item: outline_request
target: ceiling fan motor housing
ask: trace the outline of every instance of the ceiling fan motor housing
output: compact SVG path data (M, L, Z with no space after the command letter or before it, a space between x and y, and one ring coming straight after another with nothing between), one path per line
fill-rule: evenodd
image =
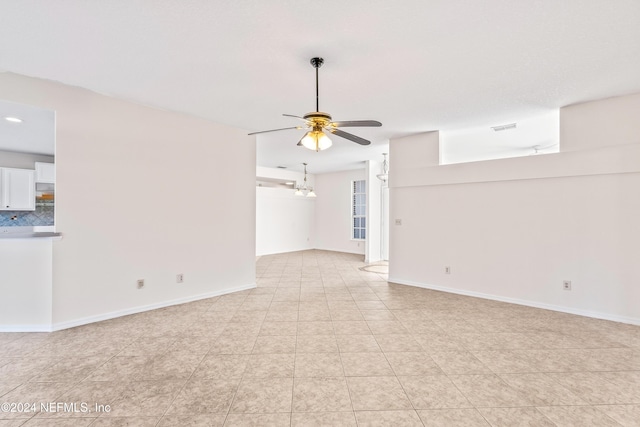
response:
M313 57L315 58L311 58L310 62L313 67L315 68L319 68L323 65L324 61L324 59L320 57Z

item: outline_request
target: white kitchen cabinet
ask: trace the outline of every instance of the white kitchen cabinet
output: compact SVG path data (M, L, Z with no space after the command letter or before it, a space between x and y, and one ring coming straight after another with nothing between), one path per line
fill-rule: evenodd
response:
M31 211L35 210L35 170L7 168L0 168L0 202L1 200L0 210L9 211Z
M55 184L55 164L51 163L35 162L35 176L36 174L35 183L48 183Z

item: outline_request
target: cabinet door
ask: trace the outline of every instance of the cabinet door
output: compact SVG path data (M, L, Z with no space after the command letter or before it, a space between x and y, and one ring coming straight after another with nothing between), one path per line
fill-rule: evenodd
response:
M55 183L55 166L53 163L49 163L35 162L36 179L36 183Z
M35 210L35 171L23 169L1 168L0 172L2 176L1 182L2 190L2 204L0 207L1 210Z

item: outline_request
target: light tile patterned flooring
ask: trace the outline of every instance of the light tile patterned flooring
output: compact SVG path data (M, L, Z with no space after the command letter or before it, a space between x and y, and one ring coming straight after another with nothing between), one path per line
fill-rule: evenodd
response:
M0 413L0 427L15 426L416 426L640 426L640 327L387 283L383 275L360 271L362 257L332 252L308 251L259 258L257 264L258 288L251 290L48 334L0 334L0 403L53 402L111 405L110 413L41 412L37 413Z

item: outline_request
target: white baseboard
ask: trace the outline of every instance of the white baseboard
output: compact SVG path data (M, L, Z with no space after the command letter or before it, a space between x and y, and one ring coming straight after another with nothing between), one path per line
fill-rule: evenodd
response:
M342 249L322 248L315 247L314 250L342 253L360 255L365 256L365 253L364 248L362 251L358 252L350 250Z
M52 330L56 331L69 328L128 315L181 304L214 297L245 290L256 288L256 283L247 285L196 295L163 302L130 308L107 313L59 323L53 324Z
M51 332L111 319L128 315L186 303L214 297L250 289L256 288L256 284L245 285L202 294L195 295L157 303L125 309L58 323L46 325L0 325L0 332Z
M617 322L635 325L640 325L640 319L637 318L574 308L514 298L504 297L496 295L440 286L421 283L412 281L389 277L388 282L398 284L411 286L462 295L509 303L554 311Z
M0 325L0 333L8 332L12 333L27 332L51 332L52 330L51 324L38 324L36 325Z

